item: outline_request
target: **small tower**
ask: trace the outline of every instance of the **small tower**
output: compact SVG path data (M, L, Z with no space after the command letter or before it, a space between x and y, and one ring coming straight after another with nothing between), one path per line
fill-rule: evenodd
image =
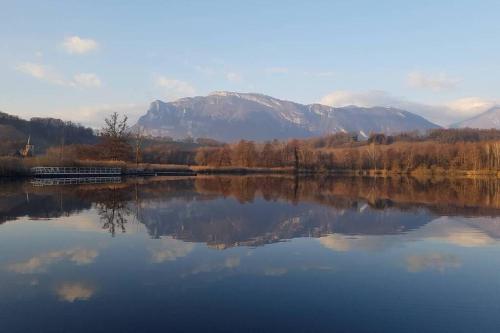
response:
M30 144L30 137L29 135L27 143L23 149L21 151L21 156L24 157L31 157L34 155L34 151L35 147L34 145Z

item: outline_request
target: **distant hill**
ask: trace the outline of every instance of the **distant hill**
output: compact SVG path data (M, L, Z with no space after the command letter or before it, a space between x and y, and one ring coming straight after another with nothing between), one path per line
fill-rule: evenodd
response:
M395 108L377 107L368 108L353 106L336 108L318 104L305 105L289 101L280 100L263 94L227 92L221 91L205 96L183 98L173 102L166 103L158 100L153 102L145 115L140 118L137 124L145 129L148 134L155 136L167 136L179 139L189 136L196 137L207 137L224 141L233 141L241 139L261 140L299 138L342 132L354 132L365 138L372 132L391 134L408 131L423 131L440 127L415 114Z
M493 128L500 129L500 106L496 106L474 117L455 124L451 127L462 128L466 128L466 127L470 128L489 129Z
M12 154L17 150L23 147L30 135L31 137L31 143L35 145L35 153L41 153L51 146L60 145L63 140L65 144L89 144L97 142L97 138L91 128L87 128L74 123L52 118L33 118L26 120L8 114L0 111L0 155L8 155Z

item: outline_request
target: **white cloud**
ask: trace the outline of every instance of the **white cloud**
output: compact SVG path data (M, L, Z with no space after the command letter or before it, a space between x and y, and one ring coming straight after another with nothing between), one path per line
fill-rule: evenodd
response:
M177 98L182 97L191 96L195 94L195 89L192 85L187 82L180 80L169 78L161 76L156 79L156 85L161 88L165 90L166 96L169 98Z
M459 79L450 77L446 73L432 74L427 74L417 71L415 71L408 74L407 79L408 84L412 87L421 89L425 89L437 92L454 89L460 81Z
M101 81L99 77L96 74L92 73L79 73L74 76L73 81L76 86L91 87L100 87L101 85Z
M65 39L63 43L64 49L70 54L84 54L98 49L99 45L95 40L91 39L85 39L78 36L72 36Z
M44 65L37 63L25 62L17 65L15 69L20 72L26 74L39 80L62 86L83 87L87 88L92 87L100 87L102 82L99 77L94 73L79 73L75 75L72 80L68 80L61 74L49 66Z
M29 62L25 62L17 65L15 69L20 72L28 75L40 80L55 84L61 85L65 85L66 83L60 74L51 68L51 67L36 63Z
M414 102L401 97L394 96L384 91L375 90L362 92L350 91L334 91L324 96L320 101L321 104L337 107L342 107L352 105L364 107L382 106L385 107L394 107L412 112L422 116L440 125L448 125L473 116L485 111L497 103L496 101L486 100L480 98L474 97L463 98L450 101L446 103L433 105Z
M63 119L72 121L96 128L102 127L104 117L115 112L127 115L129 119L129 124L133 124L137 121L139 117L143 115L147 109L147 104L132 104L106 104L90 106L83 106L73 109L64 109L54 112L53 116Z
M360 92L348 91L335 91L323 97L320 101L321 104L328 105L336 107L342 107L346 106L353 105L364 107L379 106L388 106L401 104L401 99L392 96L384 91L373 90L373 91Z
M289 68L285 67L271 67L266 69L266 72L273 74L286 74L290 72Z
M450 102L445 105L459 114L464 116L469 117L476 115L485 111L500 103L498 101L490 100L483 99L478 97L467 97L465 98L461 98Z
M227 73L226 74L226 79L231 82L241 82L242 80L242 76L237 73L233 72L229 72Z

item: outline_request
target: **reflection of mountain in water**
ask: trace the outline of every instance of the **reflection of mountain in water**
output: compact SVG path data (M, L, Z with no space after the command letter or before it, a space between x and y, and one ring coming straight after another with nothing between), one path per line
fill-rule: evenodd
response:
M84 209L96 208L104 228L113 234L118 230L125 231L127 219L134 217L144 224L152 237L169 236L188 241L203 242L219 248L241 245L255 246L287 239L310 236L317 237L333 233L348 235L386 235L402 233L419 228L441 215L476 216L500 216L500 184L498 180L461 180L421 181L409 178L340 178L336 177L304 178L269 176L220 176L170 179L162 178L153 178L145 180L129 180L121 184L91 185L68 187L35 188L26 184L12 183L2 184L0 192L0 221L12 220L20 216L28 216L32 218L51 218L74 213ZM475 227L483 229L495 237L500 236L500 226L493 225L491 218L475 222Z
M233 199L199 200L186 201L178 199L168 202L154 202L151 206L148 202L142 205L141 214L141 220L154 237L169 235L179 239L195 242L203 242L222 248L230 246L245 245L254 246L299 237L319 237L323 235L332 233L357 234L394 234L417 228L432 220L434 216L427 211L419 209L404 212L394 208L390 208L378 210L371 207L361 206L356 202L352 202L350 206L345 208L337 208L307 203L294 205L282 201L272 202L259 198L250 203L241 205Z

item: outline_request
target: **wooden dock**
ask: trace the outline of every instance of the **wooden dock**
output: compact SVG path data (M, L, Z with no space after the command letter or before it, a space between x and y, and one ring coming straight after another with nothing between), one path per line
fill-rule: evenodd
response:
M102 177L119 176L123 174L121 168L89 167L34 167L30 169L30 171L32 176L39 177Z

